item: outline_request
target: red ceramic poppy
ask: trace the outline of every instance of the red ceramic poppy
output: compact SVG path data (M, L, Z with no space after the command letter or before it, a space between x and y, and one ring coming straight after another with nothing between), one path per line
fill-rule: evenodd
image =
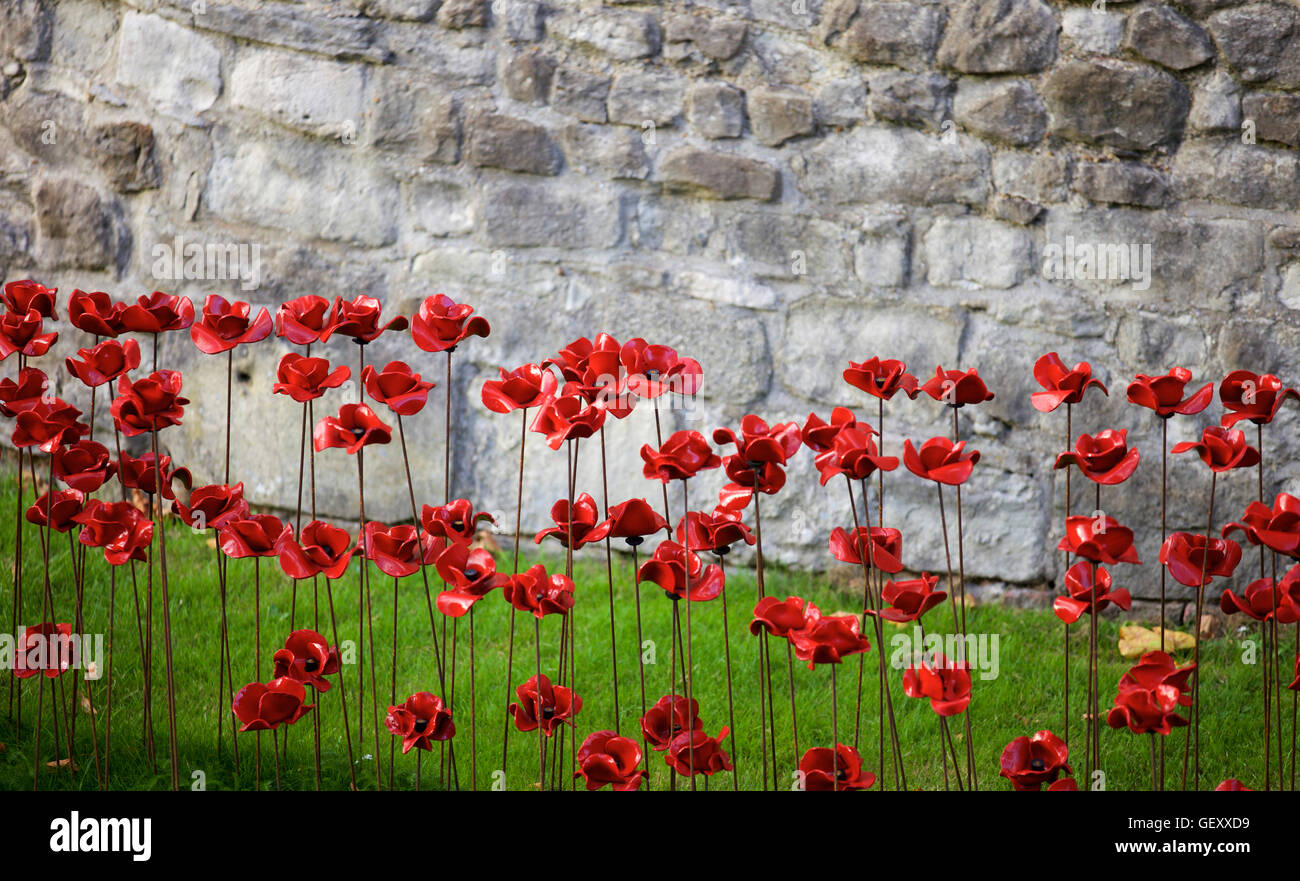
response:
M83 509L86 494L76 489L55 491L52 498L48 490L36 499L26 510L25 519L32 524L43 527L48 526L59 533L65 533L77 524L75 518Z
M319 341L329 322L331 305L327 299L318 295L305 295L280 304L275 315L275 331L277 336L284 338L296 345L309 345Z
M832 412L831 420L828 424L814 413L810 413L801 431L801 437L804 444L815 453L825 453L834 449L836 437L842 430L850 428L863 432L873 437L877 435L876 430L868 423L858 421L850 409L843 407L836 407Z
M12 442L16 448L36 446L43 452L51 453L62 445L75 443L90 432L89 426L78 421L81 411L58 398L43 397L30 407L16 413Z
M1016 791L1040 791L1043 784L1053 784L1062 773L1071 774L1072 770L1068 762L1068 746L1050 730L1039 730L1031 737L1019 736L1009 742L1002 752L1000 762L1000 775L1008 779Z
M960 485L968 479L980 457L979 450L965 451L965 440L955 443L946 437L936 436L924 442L919 449L915 448L910 439L905 440L903 461L908 470L919 477L952 486Z
M313 433L314 448L318 452L328 448L340 448L349 454L354 454L364 447L373 444L388 444L391 440L391 428L386 424L365 404L353 403L342 405L337 416L326 417L318 423Z
M18 413L35 407L47 394L49 387L48 377L43 371L33 367L24 367L19 371L17 379L7 377L0 380L0 414L12 418L16 417Z
M653 751L664 751L677 736L688 730L702 730L703 724L698 715L698 701L677 695L664 695L653 706L648 709L640 721L641 732Z
M895 528L883 527L858 527L851 533L841 527L836 527L830 535L829 547L832 554L838 561L860 565L866 560L869 566L891 574L902 571L901 552L901 532ZM865 541L869 533L870 539L869 544Z
M701 728L681 732L672 739L668 745L665 757L665 763L679 774L685 776L700 774L708 776L725 771L730 771L734 768L728 753L721 748L721 741L726 740L730 729L725 725L716 737L707 735Z
M413 339L419 348L428 352L438 352L454 350L457 345L469 336L487 337L490 332L489 322L481 316L473 316L474 308L467 304L458 304L445 294L438 294L424 299L412 322L411 329Z
M722 460L727 474L735 484L773 495L784 485L786 477L783 468L802 445L800 426L793 422L771 425L754 414L748 414L742 420L740 436L728 428L717 428L713 433L714 444L733 444L736 452Z
M153 538L153 521L140 512L134 505L126 501L107 503L92 499L87 502L84 510L73 518L83 526L78 538L83 545L103 548L106 561L112 565L124 565L130 560L147 561L146 549Z
M38 357L45 354L58 336L57 332L42 334L44 318L34 309L26 312L9 311L0 317L0 360L4 360L15 353L27 357Z
M802 629L791 631L788 637L797 658L808 662L809 670L821 663L841 663L844 657L865 652L870 649L870 643L860 632L860 623L858 617L853 615L821 615Z
M708 550L719 556L725 555L735 543L743 541L747 545L755 545L756 538L749 528L741 520L737 512L719 507L711 514L701 511L690 511L678 523L676 531L677 542L693 550Z
M421 514L421 524L424 530L435 537L445 538L448 542L465 544L472 541L479 530L479 522L495 523L494 519L490 513L474 510L472 503L467 499L454 499L447 504L436 506L424 505Z
M593 404L619 419L626 418L635 408L636 396L632 388L631 377L621 361L622 347L616 339L607 333L600 333L585 360L584 367L580 375L571 380L581 394ZM567 379L569 375L562 370Z
M971 404L977 404L994 399L994 393L989 391L974 367L967 371L954 370L944 370L941 366L936 369L936 375L920 388L935 400L956 408Z
M343 365L332 371L327 358L305 357L296 353L287 353L282 358L277 369L277 381L273 387L273 393L287 395L295 401L302 403L320 398L326 390L342 386L350 376L350 369Z
M1031 394L1031 402L1035 409L1045 413L1053 412L1062 404L1076 404L1081 402L1089 387L1098 387L1104 395L1109 395L1105 385L1093 377L1090 365L1086 362L1080 362L1072 368L1067 368L1056 352L1042 355L1036 362L1033 369L1034 377L1044 390Z
M403 315L393 318L386 324L380 324L382 304L377 298L359 294L351 302L340 297L336 298L328 323L319 338L323 344L334 334L346 336L363 345L373 341L387 330L400 331L407 329L408 321Z
M585 739L575 756L580 769L573 776L583 778L587 791L596 791L608 785L615 791L633 791L638 790L647 773L638 767L642 759L641 749L635 741L607 730L594 732Z
M590 404L580 395L575 393L567 386L560 396L546 397L539 405L538 413L530 426L530 430L546 435L548 444L553 450L557 450L568 440L592 437L602 426L608 411Z
M641 545L645 537L667 528L667 521L661 516L642 498L634 498L611 507L607 511L611 525L610 538L624 538L629 546Z
M809 628L822 616L816 605L797 596L789 596L783 601L774 596L764 596L756 604L749 628L752 635L756 635L765 630L774 637L788 638L792 632Z
M571 539L575 549L587 544L604 540L609 534L613 524L609 519L598 522L599 510L590 494L585 492L579 495L574 504L571 517L567 498L559 500L552 506L550 513L551 518L556 525L538 532L535 537L535 543L539 544L548 536L556 538L562 546L568 547Z
M123 306L113 301L106 292L86 292L75 288L69 298L68 307L68 322L75 327L97 337L116 337L121 332L120 317Z
M299 629L290 633L282 649L276 651L273 657L273 678L288 677L323 693L329 691L333 684L323 677L339 672L339 655L336 647L330 646L324 635L309 629Z
M545 368L554 367L560 371L561 379L566 383L582 383L587 372L589 360L595 348L592 341L584 336L568 344L555 355L543 361L541 366Z
M1243 431L1217 426L1209 426L1204 429L1199 442L1184 442L1176 444L1171 451L1176 454L1194 450L1212 471L1220 473L1239 467L1253 467L1259 464L1260 458L1259 450L1247 444Z
M509 577L503 584L503 595L507 602L520 611L527 612L539 619L551 614L567 614L575 602L573 581L563 574L548 575L543 564L536 564L524 572Z
M8 310L23 314L34 310L43 318L57 320L56 307L58 288L48 288L38 282L29 279L10 282L3 285L3 301Z
M1052 783L1047 787L1047 791L1080 791L1077 783L1072 777L1064 777Z
M1067 570L1064 581L1068 595L1055 598L1053 605L1054 612L1059 619L1068 624L1076 622L1084 612L1102 611L1112 603L1126 612L1131 606L1131 596L1128 590L1123 588L1112 590L1112 579L1108 569L1081 560Z
M398 578L414 574L424 564L433 563L444 546L439 540L409 524L400 524L388 527L378 521L369 521L365 527L365 547L368 557L385 574Z
M419 412L426 405L429 392L436 384L422 380L420 374L414 373L406 363L399 361L391 361L381 371L367 365L362 372L362 379L366 392L373 400L386 405L395 413L401 416L409 416Z
M270 335L273 325L270 314L265 307L260 308L253 319L249 319L250 305L242 301L230 302L220 295L208 295L205 299L200 319L191 325L190 330L192 340L198 349L206 354L219 354L233 349L237 346L261 341Z
M303 579L322 574L329 579L339 579L346 570L358 545L354 536L346 530L319 520L314 520L303 526L297 539L294 538L292 526L286 525L276 541L276 550L282 570L291 578Z
M173 470L171 458L163 455L155 468L155 456L151 451L137 458L123 452L116 465L118 477L124 487L131 489L137 489L149 495L156 494L158 476L162 478L164 499L175 500L174 482L178 480L188 489L192 486L192 475L187 468L178 468Z
M286 525L276 516L269 514L247 514L240 518L232 520L219 528L219 547L223 553L232 558L275 556L277 542Z
M72 637L72 624L47 622L25 628L21 644L15 646L12 670L14 677L20 680L43 674L48 679L56 678L72 667L73 654Z
M175 502L172 507L187 525L196 530L217 529L236 519L240 519L248 513L249 507L243 496L244 486L242 482L232 485L216 484L197 487L191 492L188 504Z
M676 351L668 346L648 344L644 339L635 338L624 343L620 353L620 360L627 373L626 386L629 392L641 398L654 399L667 392L684 395L695 395L702 385L702 370L698 362L693 359L680 357Z
M1220 607L1225 614L1242 613L1258 621L1269 621L1276 615L1278 622L1282 624L1293 624L1300 618L1300 614L1284 586L1270 578L1256 579L1244 588L1241 594L1235 594L1229 588L1223 591L1220 601Z
M1134 543L1132 530L1119 524L1115 519L1105 515L1098 517L1077 515L1066 518L1066 535L1058 544L1057 549L1099 563L1109 564L1124 563L1140 564Z
M441 613L450 617L463 617L473 605L493 590L504 585L508 577L497 573L495 560L489 552L482 548L470 549L467 544L451 543L436 558L436 567L440 576L449 587L437 597L437 607Z
M1179 583L1192 587L1208 585L1214 577L1227 577L1232 574L1241 558L1241 546L1231 539L1207 539L1205 535L1182 532L1175 532L1170 534L1160 549L1159 560Z
M1135 733L1157 733L1168 736L1173 727L1187 726L1188 721L1177 712L1180 707L1190 707L1192 702L1187 681L1195 665L1177 669L1170 654L1158 651L1144 654L1134 666L1120 679L1114 705L1107 715L1107 724L1113 728L1127 727Z
M920 578L896 581L888 581L882 589L881 598L889 606L881 610L865 609L867 615L879 615L884 620L899 623L917 621L928 611L941 603L947 596L947 592L935 590L939 578L923 572Z
M1221 532L1225 537L1234 530L1242 530L1253 545L1263 544L1270 549L1294 558L1300 558L1300 499L1285 493L1280 493L1275 498L1272 508L1258 501L1249 503L1241 521L1227 524Z
M1294 388L1284 387L1278 377L1270 374L1258 375L1246 370L1237 370L1228 374L1219 386L1219 398L1228 412L1223 415L1221 422L1224 427L1229 427L1245 419L1257 424L1266 424L1272 422L1285 400L1290 399L1300 400L1300 393Z
M139 344L133 339L127 339L124 343L110 338L90 348L79 349L77 353L79 360L69 357L65 359L65 365L68 371L90 388L94 388L119 378L140 366L141 358Z
M663 541L656 549L651 559L642 564L638 572L638 582L647 581L657 584L675 601L688 595L688 576L689 580L689 601L694 602L710 601L720 596L725 586L725 577L722 568L715 564L704 565L697 554L672 541Z
M1136 447L1128 448L1125 430L1104 430L1093 436L1081 434L1074 449L1059 454L1053 468L1058 470L1074 465L1090 480L1102 485L1115 485L1128 479L1136 469L1139 461L1139 452Z
M929 699L932 710L938 715L946 717L960 714L965 711L970 702L972 682L969 663L965 661L951 661L941 653L936 653L932 661L922 660L919 666L908 667L904 672L903 683L905 693L908 697Z
M441 698L428 692L420 692L410 696L401 706L389 706L386 722L389 731L395 736L401 737L403 754L407 753L413 748L432 751L432 741L447 741L455 735L455 725L450 711L444 704Z
M181 424L184 406L189 403L189 399L180 396L183 378L179 371L161 370L132 383L125 374L118 379L118 397L113 400L111 411L120 431L128 437Z
M1185 398L1185 387L1192 378L1192 373L1184 368L1174 367L1167 374L1155 377L1139 374L1135 377L1135 381L1128 386L1127 395L1130 402L1152 410L1160 417L1166 419L1175 414L1191 415L1202 412L1213 400L1213 383L1207 384L1195 393Z
M821 485L828 483L832 478L841 474L852 480L864 480L878 470L891 471L897 468L899 461L897 457L880 455L873 439L874 429L866 429L860 424L855 426L845 425L836 433L832 448L819 454L814 458L814 463L819 472Z
M906 371L906 364L899 360L874 357L861 363L851 362L842 375L846 382L874 397L890 401L898 391L903 391L910 399L915 399L919 391L917 378Z
M1213 791L1253 791L1238 780L1234 778L1228 778L1216 785Z
M856 749L844 744L836 744L835 749L816 747L806 751L800 760L798 767L803 791L852 791L868 789L876 783L876 776L862 767L862 758Z
M553 736L562 723L573 724L572 720L581 709L583 701L569 688L552 684L548 677L541 675L539 688L539 676L534 676L516 688L517 702L512 702L507 710L514 719L517 729L522 732L535 731L540 725L546 737Z
M306 694L304 684L287 676L273 679L267 683L251 683L240 689L232 703L232 710L241 722L241 732L277 729L281 724L293 724L313 709L313 705L304 705Z
M488 409L497 413L506 413L538 406L541 402L554 395L557 383L555 376L552 372L536 364L525 364L507 373L504 368L499 368L500 379L484 381L480 399Z
M53 462L55 477L69 487L84 493L93 493L116 473L117 468L105 446L93 441L83 440L60 448L53 453Z
M657 479L665 483L675 479L689 479L701 471L717 468L722 464L721 458L715 454L705 439L698 431L682 430L676 432L657 450L647 444L641 448L641 456L644 462L643 473L647 479Z
M138 297L136 304L123 304L118 321L121 331L155 334L187 329L194 323L194 305L188 297L169 295L156 291L150 295Z

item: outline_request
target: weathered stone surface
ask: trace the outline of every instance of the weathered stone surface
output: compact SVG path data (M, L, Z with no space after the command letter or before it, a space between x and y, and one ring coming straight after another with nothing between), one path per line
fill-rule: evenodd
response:
M648 122L657 125L671 125L682 115L687 81L676 76L639 72L619 76L614 79L607 100L608 121L641 127Z
M1041 216L1044 210L1043 206L1020 197L999 193L990 200L990 209L994 216L999 219L1025 226L1030 225Z
M513 99L521 102L540 104L545 103L550 93L555 64L551 58L533 49L523 51L507 57L502 60L500 72L500 80L507 94Z
M387 61L388 51L377 46L375 22L366 19L333 15L299 5L261 4L248 6L231 3L206 2L198 13L193 0L157 0L158 4L180 12L182 22L195 29L214 32L245 40L333 57L379 63Z
M1180 139L1191 101L1185 87L1173 77L1152 68L1113 60L1067 61L1053 68L1044 79L1042 94L1051 116L1051 131L1061 137L1128 150L1145 150L1174 143Z
M697 15L684 14L672 16L665 24L664 39L666 43L690 43L706 57L720 61L732 58L739 50L749 26L744 20L719 18L713 19Z
M950 140L905 129L895 130L878 126L859 126L845 133L829 135L804 153L800 188L807 197L834 204L886 202L926 205L954 202L970 205L983 205L989 192L989 154L987 148L972 139L959 136Z
M1200 132L1231 130L1238 130L1242 121L1240 88L1233 78L1219 70L1202 80L1192 95L1192 103L1188 121L1192 129Z
M277 50L253 51L239 58L230 74L229 95L232 104L286 126L322 137L337 137L358 132L363 111L364 82L362 72L358 67Z
M607 130L597 126L573 122L562 130L562 140L568 164L577 170L598 173L613 179L646 180L651 173L651 164L646 152L642 132L623 130Z
M1211 16L1208 22L1211 34L1232 67L1248 82L1272 81L1274 85L1285 88L1300 88L1300 12L1289 4L1257 3L1239 8L1220 11Z
M1071 162L1069 157L1053 152L1043 152L1032 154L1009 151L996 154L992 162L992 173L994 185L998 191L1034 202L1060 202L1068 197L1067 187Z
M1104 55L1114 54L1118 49L1124 33L1125 17L1110 13L1099 13L1088 7L1083 8L1068 8L1062 12L1062 31L1067 46L1072 46L1080 52Z
M882 216L870 216L864 221L861 238L853 247L853 265L855 275L862 284L873 287L892 288L906 286L909 278L911 258L911 228L902 215L886 215Z
M619 202L608 193L592 192L587 188L561 190L538 183L520 181L494 184L485 189L482 204L482 232L488 244L495 247L606 248L616 244L621 236L622 223Z
M691 126L702 135L709 138L738 138L743 131L745 116L745 97L742 91L728 83L704 81L695 83L691 88L688 98L687 113Z
M591 15L581 10L568 10L546 19L546 30L560 39L602 52L615 59L628 60L648 57L658 53L660 42L660 30L654 18L639 12L607 10L600 15Z
M190 115L201 113L213 105L222 91L220 51L210 40L186 28L158 17L131 11L124 16L118 48L116 81L119 85L139 90L166 112Z
M42 179L33 190L37 225L37 247L40 261L50 266L80 269L98 269L112 266L116 253L116 240L110 208L93 188L69 178Z
M1124 46L1152 61L1176 70L1183 70L1203 64L1214 56L1214 48L1209 36L1201 27L1183 17L1167 6L1159 5L1141 7L1128 17Z
M1176 193L1181 197L1253 207L1291 210L1300 201L1300 157L1292 151L1253 145L1245 145L1234 139L1218 142L1196 142L1185 144L1175 157L1172 174Z
M724 199L748 198L767 201L778 197L780 190L780 176L776 169L761 161L731 154L717 153L685 147L672 151L661 164L660 177L669 189L693 192L708 197Z
M897 0L893 2L862 2L856 16L842 38L841 47L855 60L872 64L890 64L909 69L919 69L928 64L933 57L943 20L941 6L929 3L915 3Z
M415 21L422 22L432 20L442 0L364 0L360 8L366 15L378 18L386 18L401 21Z
M952 82L939 74L912 74L896 72L885 72L873 76L869 82L869 105L872 115L877 119L909 125L917 125L938 131L951 116Z
M90 135L93 154L110 182L118 190L124 192L135 192L158 187L160 176L154 153L155 140L152 128L146 124L135 122L102 123L91 130Z
M509 39L522 42L536 42L542 39L544 32L544 14L543 5L535 0L502 0L497 7L504 24L506 33Z
M611 87L610 78L575 67L562 64L554 74L550 103L556 110L575 116L583 121L604 123L607 119L606 100Z
M777 146L792 138L810 133L814 128L812 96L796 91L759 88L748 92L747 102L751 128L756 139L769 146Z
M25 61L42 61L48 54L52 31L51 4L48 0L9 0L0 10L0 56L8 56Z
M479 167L501 168L512 171L544 175L558 174L563 164L562 153L543 127L524 120L493 114L485 114L473 120L468 133L468 156L471 163Z
M402 76L391 75L380 80L379 103L375 106L369 126L373 143L388 149L411 149L420 161L449 164L459 161L461 134L455 98L427 83Z
M1026 80L1012 80L974 81L964 80L959 84L953 104L953 119L968 130L993 140L1020 146L1032 145L1042 139L1047 127L1046 109L1031 85Z
M1010 288L1024 279L1025 267L1031 262L1032 244L1029 235L1022 229L983 218L938 218L925 235L923 247L928 268L927 279L932 286L950 286L966 284L992 288Z
M1136 163L1108 163L1092 162L1082 164L1076 169L1073 184L1074 190L1093 201L1132 205L1149 208L1155 208L1165 204L1168 196L1168 184L1164 176L1151 167Z
M1265 92L1251 92L1242 100L1242 117L1254 121L1257 140L1279 142L1294 147L1300 147L1300 95Z
M490 19L490 3L486 0L443 0L436 17L437 23L443 27L453 29L477 28L488 26Z
M851 126L866 119L867 103L867 89L862 77L852 76L830 81L819 88L814 96L814 117L819 124L831 126Z
M1025 73L1043 70L1055 57L1058 24L1050 8L1040 0L962 0L945 29L936 59L940 65L968 73Z

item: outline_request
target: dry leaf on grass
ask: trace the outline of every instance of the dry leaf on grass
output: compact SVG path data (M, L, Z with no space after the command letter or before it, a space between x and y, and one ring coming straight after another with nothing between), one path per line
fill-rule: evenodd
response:
M80 697L80 705L83 712L92 715L96 715L99 711L94 708L88 696L83 693Z
M1120 636L1118 643L1120 654L1127 659L1136 659L1145 653L1162 649L1160 628L1153 629L1137 625L1123 625L1120 629ZM1190 633L1166 629L1164 633L1165 651L1172 652L1189 650L1195 647L1196 640Z
M490 530L483 529L478 531L470 545L471 549L481 548L493 553L499 552L500 548L493 534Z
M72 770L75 772L80 770L80 767L74 763L73 764L69 758L64 758L54 761L45 762L46 767L53 769L66 768L71 764Z

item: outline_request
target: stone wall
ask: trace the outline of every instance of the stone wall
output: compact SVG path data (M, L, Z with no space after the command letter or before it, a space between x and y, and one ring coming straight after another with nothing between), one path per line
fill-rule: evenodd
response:
M195 297L214 292L269 305L296 295L373 293L401 312L438 290L475 304L495 332L458 350L451 390L457 431L454 490L497 512L511 511L520 425L478 406L478 387L495 366L539 359L574 337L602 331L669 342L705 365L705 390L694 409L665 412L666 429L734 424L750 410L780 420L868 402L838 379L848 359L899 356L923 377L937 364L980 367L997 399L962 412L961 429L984 454L965 496L966 570L990 591L1037 600L1058 572L1062 485L1049 466L1064 441L1063 413L1043 417L1029 406L1032 361L1046 350L1092 363L1113 393L1077 409L1075 431L1124 426L1145 454L1136 478L1101 497L1106 512L1139 527L1142 558L1154 563L1158 544L1159 427L1153 416L1122 403L1128 378L1183 364L1208 381L1239 365L1300 381L1300 10L1293 3L1214 0L1092 4L1037 0L707 0L668 2L489 0L237 0L6 0L0 16L0 274L132 296L158 288ZM235 470L257 503L293 507L300 410L269 391L282 346L273 340L237 353ZM770 553L782 561L825 566L825 534L850 520L841 489L821 490L806 454L765 516ZM185 427L166 438L174 455L208 481L219 476L225 359L203 357L181 336L166 342L163 363L184 368L193 403ZM934 490L901 472L889 484L887 520L903 529L910 566L943 567ZM175 277L155 263L179 242L257 246L260 272L251 291L238 280ZM658 494L640 478L637 448L654 435L648 412L609 430L612 495ZM441 499L441 411L437 404L407 423L420 497ZM397 448L367 458L370 514L395 519L408 512ZM1171 528L1202 529L1208 476L1197 462L1172 465ZM526 524L539 526L564 483L562 460L531 439ZM897 400L886 414L886 448L949 429L934 402ZM1266 432L1269 489L1300 490L1293 411ZM1086 245L1133 245L1143 272L1065 273L1057 257ZM321 511L343 517L355 510L353 462L330 452L319 457ZM371 346L371 358L405 357L440 380L445 365L401 338ZM1253 474L1221 480L1220 513L1236 515L1253 492ZM598 451L588 444L580 457L581 486L599 491ZM1148 597L1159 580L1154 564L1120 579ZM1170 443L1194 436L1209 415L1172 422ZM328 354L351 363L356 348L338 343Z

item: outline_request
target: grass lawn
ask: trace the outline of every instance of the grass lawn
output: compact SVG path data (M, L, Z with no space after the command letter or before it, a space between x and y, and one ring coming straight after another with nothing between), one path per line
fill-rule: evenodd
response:
M218 704L219 612L215 548L173 518L167 528L181 786L201 778L208 789L254 788L257 735L241 733L238 777L231 750L229 694ZM995 680L975 680L971 709L980 788L1010 789L998 775L998 757L1008 740L1046 727L1062 734L1062 624L1049 612L978 606L968 611L968 630L998 638L1000 671ZM157 750L155 767L142 745L143 685L130 566L117 572L111 787L166 790L169 781L161 592L155 577L153 708ZM1243 663L1243 644L1235 634L1203 647L1202 787L1231 776L1262 789L1260 667ZM615 726L609 651L608 601L603 552L595 545L578 553L576 682L583 703L576 738ZM735 701L735 731L724 745L736 759L741 789L761 788L757 641L747 630L756 594L753 571L728 571L729 619ZM509 608L498 593L480 603L474 617L478 787L491 788L502 764ZM414 691L439 689L422 581L417 573L397 585L398 702ZM729 723L721 601L692 606L696 698L710 735ZM943 789L937 719L926 701L903 697L900 670L889 671L909 787ZM637 622L629 556L614 556L621 733L639 740L640 693L637 658ZM358 787L388 786L391 736L381 727L375 748L368 646L365 651L364 742L356 743L357 665L344 667ZM229 610L236 688L254 680L254 561L233 559L229 565ZM800 750L832 742L831 670L797 662L793 670ZM22 682L22 734L16 737L14 718L0 709L0 789L31 789L37 679ZM1102 727L1103 764L1107 789L1146 789L1151 784L1147 737ZM292 584L270 558L261 562L262 679L269 678L271 655L291 629ZM644 638L653 642L654 662L645 667L647 702L668 692L671 604L657 586L642 591ZM346 788L350 778L338 685L319 698L323 787ZM380 725L389 699L394 580L370 569ZM468 618L456 626L455 739L460 787L470 787L471 746ZM827 612L854 612L856 600L812 574L768 570L768 594L805 596ZM784 789L794 781L785 645L772 641L772 682L776 703L778 776ZM77 770L41 768L40 788L90 790L98 786L91 750L91 716L82 708L76 726ZM1072 628L1071 733L1075 769L1081 783L1087 620ZM313 723L309 716L291 728L280 784L287 789L313 788ZM108 635L109 568L98 549L86 554L86 631ZM504 771L505 788L525 789L537 786L537 735L512 731ZM861 750L868 768L879 774L875 639L873 633L862 698ZM24 528L24 625L39 622L42 566L38 530ZM1119 621L1107 619L1100 623L1102 712L1110 706L1118 679L1130 664L1116 649ZM72 621L74 589L67 536L55 534L51 564L58 621ZM332 586L341 642L358 639L358 565ZM839 740L853 744L858 658L852 658L837 673ZM512 684L520 684L535 671L532 621L519 617ZM6 477L0 496L0 559L13 559L15 483ZM544 664L553 679L561 621L550 617L542 623ZM402 756L398 747L393 782L398 789L415 787L416 754ZM313 626L313 585L308 580L297 587L297 626ZM1177 731L1167 742L1169 787L1178 786L1184 737ZM271 734L262 734L260 786L276 786ZM55 759L49 692L46 686L42 762ZM423 787L440 787L440 753L423 758ZM660 753L649 756L653 789L667 788L670 776ZM926 615L928 630L949 632L952 616L945 604ZM102 750L106 679L93 684ZM0 613L11 615L11 577L0 586ZM323 580L319 586L320 630L330 638ZM538 557L531 542L527 559L563 569L560 556ZM145 603L146 565L136 564L140 603ZM731 789L731 775L719 774L708 783L713 790ZM8 705L11 677L0 675L0 701ZM959 753L965 749L959 716L952 728ZM1292 696L1283 690L1288 742ZM71 702L72 677L63 676L64 700ZM498 567L509 572L512 559L502 552ZM226 726L217 752L217 724ZM887 638L903 631L887 625Z

